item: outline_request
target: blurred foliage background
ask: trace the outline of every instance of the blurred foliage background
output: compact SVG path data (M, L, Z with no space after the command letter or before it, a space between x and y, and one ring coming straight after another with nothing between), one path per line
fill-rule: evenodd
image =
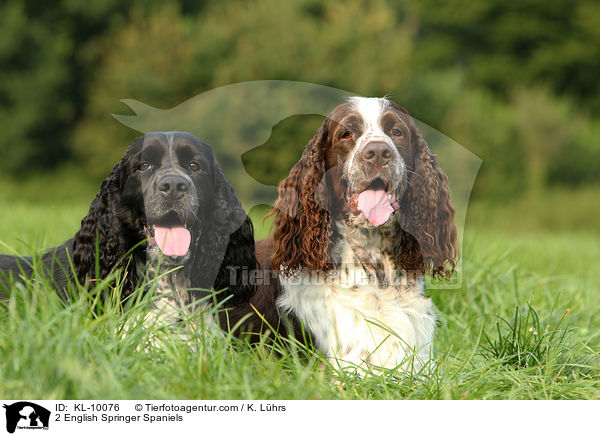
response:
M474 188L474 198L496 204L522 202L523 214L548 192L554 192L549 216L566 207L573 209L596 202L598 191L589 187L600 185L600 3L596 0L521 0L517 2L452 0L363 1L359 0L157 1L5 0L0 7L0 196L39 201L90 200L98 185L138 133L118 123L111 114L131 114L120 99L135 99L158 108L169 108L207 90L234 82L269 79L295 80L331 86L367 96L387 95L408 109L413 116L440 131L479 156L484 161ZM279 123L269 144L243 155L245 168L260 181L275 185L287 172L320 122L319 117L305 116ZM593 227L597 220L589 213L582 220Z

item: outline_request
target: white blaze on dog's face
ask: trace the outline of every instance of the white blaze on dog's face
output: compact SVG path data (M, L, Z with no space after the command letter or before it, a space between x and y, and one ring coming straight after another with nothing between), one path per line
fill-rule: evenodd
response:
M406 162L410 157L410 141L412 132L407 119L408 115L387 99L354 97L336 109L331 115L330 147L326 154L327 169L333 171L334 190L345 190L341 197L346 199L349 212L354 215L362 215L365 219L364 225L380 226L388 222L394 211L398 209L398 200L404 188L406 176ZM335 187L338 182L343 186Z

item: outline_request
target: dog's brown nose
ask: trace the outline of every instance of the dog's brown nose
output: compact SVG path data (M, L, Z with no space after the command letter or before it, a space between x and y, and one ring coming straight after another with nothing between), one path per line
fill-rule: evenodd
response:
M375 165L382 166L389 162L392 157L392 153L390 148L387 143L381 142L369 142L365 147L362 153L363 159L367 162Z

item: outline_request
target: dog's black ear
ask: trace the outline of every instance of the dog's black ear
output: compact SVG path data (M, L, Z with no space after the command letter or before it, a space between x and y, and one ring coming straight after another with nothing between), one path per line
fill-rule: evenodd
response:
M255 252L255 242L252 222L247 215L244 221L240 227L232 233L229 239L223 260L219 269L214 285L214 289L218 290L227 288L229 294L233 295L232 303L236 303L248 301L254 292L255 288L251 281L251 272L257 268L257 262Z
M130 243L123 234L120 220L116 214L123 213L122 198L123 185L128 176L128 165L135 154L143 146L143 137L139 137L129 146L121 160L117 163L108 176L102 183L96 196L92 202L87 216L82 219L80 229L74 236L72 245L73 251L72 255L75 272L80 282L84 283L86 279L105 279L116 266L128 266L129 270L124 276L123 295L125 296L132 292L135 287L137 279L134 263L128 263L125 257L131 247ZM96 252L99 256L96 260Z
M233 187L226 178L218 164L215 162L214 180L215 194L215 209L213 219L223 232L231 234L238 230L245 221L247 216Z
M253 293L253 287L249 284L247 279L248 275L241 272L255 270L257 263L255 253L253 225L243 208L232 186L224 175L215 159L213 185L215 194L213 206L214 210L204 229L197 255L194 261L195 266L192 275L193 287L212 288L218 291L226 290L218 294L220 299L232 295L231 302L247 301Z

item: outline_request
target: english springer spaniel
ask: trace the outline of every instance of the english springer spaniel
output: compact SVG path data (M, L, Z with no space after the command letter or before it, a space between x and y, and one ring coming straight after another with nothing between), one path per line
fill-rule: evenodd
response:
M265 320L272 326L280 325L280 317L287 314L292 321L298 338L304 325L318 348L337 366L356 365L360 370L390 368L419 371L431 358L436 317L431 299L424 297L424 273L445 278L452 274L458 253L457 236L447 177L443 173L408 113L389 99L354 97L335 108L305 148L302 157L279 187L279 194L274 209L274 237L257 243L257 256L262 269L269 270L277 277L273 282L267 273L249 304L241 304L228 313L234 321L256 310L261 316L250 315L246 329Z
M104 280L117 268L122 268L122 299L130 296L140 281L145 278L159 277L156 291L163 297L154 301L158 312L171 311L170 316L207 294L206 289L227 290L218 295L219 300L229 296L228 305L247 301L254 289L246 283L230 281L229 267L255 268L256 263L253 227L232 187L217 164L212 148L190 134L182 132L157 132L149 133L133 142L102 184L79 230L73 238L45 253L42 258L47 274L54 282L58 290L64 290L74 278L82 284L87 281ZM5 255L0 255L0 298L9 273L16 281L33 274L32 259Z

